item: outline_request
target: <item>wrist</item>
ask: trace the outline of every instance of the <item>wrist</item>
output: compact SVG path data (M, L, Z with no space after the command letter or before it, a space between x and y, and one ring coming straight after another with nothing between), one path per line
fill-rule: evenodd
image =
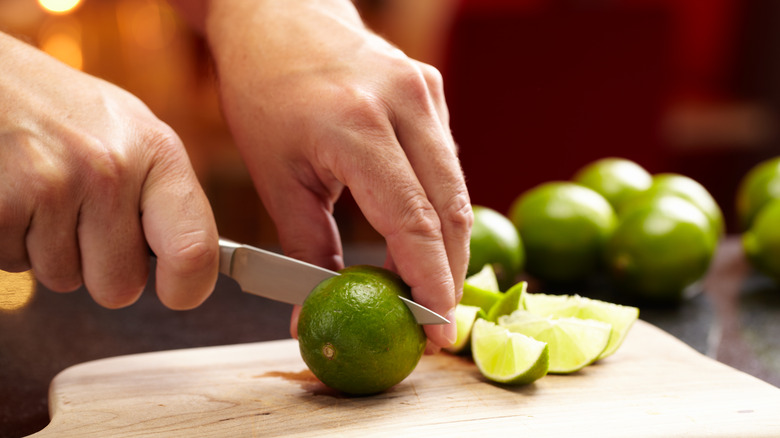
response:
M220 55L237 51L242 52L244 48L251 47L263 51L281 46L294 47L295 43L306 35L321 35L320 41L327 41L329 36L325 29L334 25L356 29L365 29L362 19L351 0L220 0L209 2L208 11L204 24L205 35L219 64Z

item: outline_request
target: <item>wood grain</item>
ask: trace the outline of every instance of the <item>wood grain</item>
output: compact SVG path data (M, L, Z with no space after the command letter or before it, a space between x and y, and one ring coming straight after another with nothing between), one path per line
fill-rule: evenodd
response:
M415 371L403 382L379 396L348 398L325 387L305 368L294 340L150 353L99 360L71 367L55 377L50 389L51 424L35 437L223 436L318 436L477 436L484 433L491 436L666 437L780 437L780 389L706 357L656 327L639 320L617 354L570 376L549 375L524 387L503 387L487 382L469 359L443 353L424 357Z

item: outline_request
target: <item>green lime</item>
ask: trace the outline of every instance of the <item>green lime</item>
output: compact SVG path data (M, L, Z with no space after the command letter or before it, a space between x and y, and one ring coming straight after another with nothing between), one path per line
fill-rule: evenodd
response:
M607 245L606 257L611 276L618 286L633 297L652 303L672 304L680 300L685 289L700 279L707 270L715 250L717 242L711 223L702 211L690 202L674 195L651 198L644 204L635 206L623 217Z
M678 196L690 202L701 210L712 224L712 228L718 238L725 233L725 225L722 211L713 197L705 187L697 181L687 176L673 173L661 173L653 176L653 183L649 189L626 202L618 212L621 217L626 214L637 205L641 205L654 198L670 195Z
M653 179L650 173L638 164L628 159L612 157L597 160L587 165L578 171L573 178L574 181L592 189L604 196L615 209L619 209L620 205L628 199L640 194L651 186Z
M455 318L457 329L457 339L450 347L446 347L445 350L456 354L465 352L469 349L472 329L477 318L485 318L485 314L481 307L458 304L455 311Z
M742 235L742 242L746 255L751 264L760 271L780 282L780 198L769 201L764 205L755 217L751 228Z
M489 312L494 305L501 300L504 295L501 292L485 290L464 282L463 293L460 303L461 304L479 307L485 312Z
M487 318L489 321L496 322L500 316L512 313L512 312L521 308L521 304L527 288L527 283L523 281L516 284L505 293L502 296L490 309L487 313Z
M502 290L514 284L523 267L524 259L524 253L522 243L517 230L508 218L495 210L482 206L473 206L474 220L471 232L470 243L470 256L467 275L475 274L488 264L492 265L499 284Z
M749 170L747 174L743 177L737 190L736 205L737 214L741 230L746 230L750 228L754 219L760 210L769 200L780 198L780 156L770 159L764 160Z
M481 373L489 380L500 383L517 385L530 383L546 375L549 362L549 354L547 344L517 333L511 333L506 329L484 319L477 319L472 330L471 350L474 361Z
M549 373L564 374L575 372L596 361L607 347L612 329L610 324L599 321L576 318L557 318L540 316L524 310L518 310L510 315L502 316L499 320L498 325L505 328L514 333L520 333L546 343L549 349Z
M311 371L327 386L349 394L361 395L381 392L400 382L414 370L424 351L426 344L426 337L422 328L399 296L411 298L410 288L396 274L382 268L367 266L354 266L342 270L340 275L325 280L314 289L303 303L298 322L298 334L300 351L303 359Z
M602 359L611 355L619 348L632 325L638 319L639 309L635 307L616 304L577 295L552 295L537 293L527 293L524 297L524 308L530 312L540 316L563 317L574 317L582 319L591 319L611 324L612 330L608 345L597 359Z
M460 304L480 307L486 314L504 295L500 292L496 277L491 264L486 264L482 270L475 274L466 278L464 284L463 293Z
M526 271L540 280L557 283L567 283L581 280L601 266L603 248L616 224L616 216L612 207L603 196L591 189L572 182L557 181L545 183L528 190L516 199L511 208L510 218L519 231L526 251Z
M492 264L485 264L479 272L466 277L465 282L471 285L487 291L500 292L500 288Z

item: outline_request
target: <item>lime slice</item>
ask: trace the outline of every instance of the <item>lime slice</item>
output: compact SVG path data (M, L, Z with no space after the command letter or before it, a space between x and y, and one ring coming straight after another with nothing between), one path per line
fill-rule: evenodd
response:
M459 353L464 352L469 348L472 328L476 320L481 314L484 319L484 312L480 307L458 304L455 311L455 318L457 329L457 338L455 343L451 346L444 349L452 353Z
M494 269L491 264L486 264L480 271L466 278L464 282L476 287L487 291L500 292L500 290Z
M558 295L536 294L527 293L524 297L524 308L530 312L541 316L564 317L575 317L583 319L590 319L609 323L612 327L612 332L607 346L598 359L604 358L612 354L620 347L633 323L638 319L639 309L635 307L620 305L576 295Z
M499 301L502 299L503 295L501 292L485 290L464 282L463 293L460 304L479 307L486 313Z
M477 319L473 327L471 345L474 361L482 374L489 380L500 383L517 385L530 383L546 375L549 362L548 346L544 343L518 333L513 333L484 319Z
M513 332L523 334L548 344L549 350L549 373L565 374L577 371L597 360L606 347L612 330L610 324L594 320L587 320L576 318L556 318L539 316L524 310L518 310L509 315L503 316L499 318L498 324Z
M500 316L509 314L521 308L523 302L523 298L526 292L527 286L526 282L522 281L514 285L505 293L499 299L490 309L487 313L487 318L489 321L496 322Z

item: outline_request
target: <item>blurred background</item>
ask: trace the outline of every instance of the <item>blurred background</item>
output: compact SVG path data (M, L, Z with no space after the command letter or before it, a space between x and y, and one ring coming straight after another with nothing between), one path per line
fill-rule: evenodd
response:
M759 160L780 154L778 123L780 98L780 1L766 0L356 0L368 24L413 57L437 66L443 73L452 122L473 202L506 212L514 199L523 191L543 181L569 178L586 163L606 155L631 158L652 172L672 171L686 174L702 182L721 204L730 230L734 232L733 201L737 182ZM74 67L117 84L140 97L162 119L178 132L188 149L194 167L212 203L221 233L229 237L261 246L276 246L276 233L256 194L221 117L207 45L161 0L0 0L0 29L38 47ZM345 243L375 242L381 239L366 223L347 193L335 210Z
M730 232L735 233L734 198L738 182L755 163L780 154L780 0L355 0L368 24L411 56L438 67L443 75L453 128L473 202L506 213L517 195L544 181L569 178L586 163L609 155L632 159L651 172L679 172L702 182L721 205ZM195 170L211 202L221 235L258 246L273 248L278 245L275 228L261 204L221 116L208 47L163 0L0 0L0 30L20 38L70 65L121 86L141 98L159 118L172 126L183 139ZM119 310L100 309L83 289L75 295L35 293L35 280L30 274L0 280L0 358L0 436L22 436L48 425L47 386L56 373L71 365L102 357L140 352L287 338L288 307L239 292L236 284L221 281L218 292L198 309L178 313L165 308L147 291L135 306ZM718 360L778 385L777 286L742 281L748 270L740 261L741 248L735 239L724 255L717 257L708 297L698 295L678 308L655 312L642 310L644 318ZM345 245L350 245L347 263L382 263L381 237L367 224L347 192L334 210Z

